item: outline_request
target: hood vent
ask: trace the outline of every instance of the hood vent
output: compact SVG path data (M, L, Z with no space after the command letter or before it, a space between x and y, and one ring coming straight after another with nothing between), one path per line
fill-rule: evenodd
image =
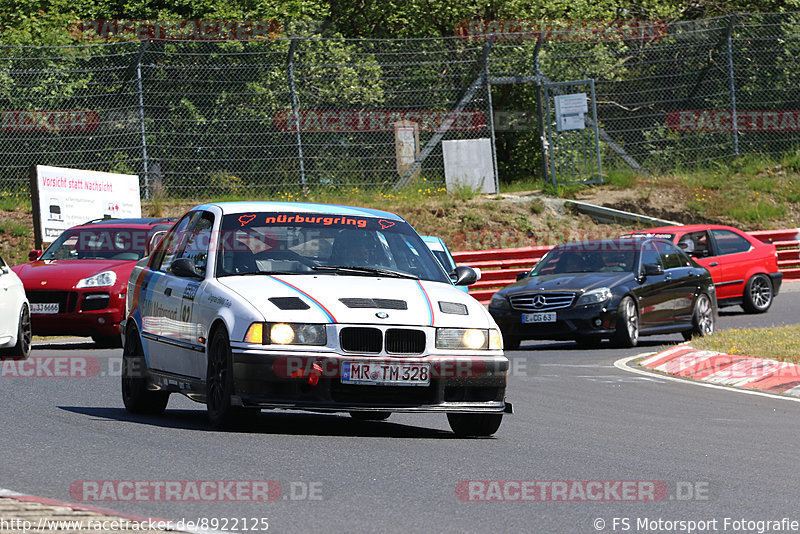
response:
M439 301L439 308L442 313L450 314L463 315L468 315L468 310L466 305L461 303L455 303L451 302Z
M342 298L338 300L350 308L371 308L380 309L403 310L407 310L407 302L402 300L373 298Z
M277 307L282 310L306 310L310 308L308 304L301 299L297 297L274 297L267 299L271 302Z

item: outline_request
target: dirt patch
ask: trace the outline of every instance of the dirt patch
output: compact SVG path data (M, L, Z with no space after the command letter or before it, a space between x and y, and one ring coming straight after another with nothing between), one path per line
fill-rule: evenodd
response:
M33 249L34 244L32 219L29 211L22 209L11 211L0 210L0 219L3 223L0 227L0 254L9 265L15 265L27 261L28 252ZM19 235L13 230L18 227L26 232L23 235Z
M596 205L643 215L681 224L726 224L722 221L701 216L687 206L687 200L682 192L674 189L661 189L653 187L639 187L629 190L621 190L608 187L593 187L580 192L576 196L580 201Z

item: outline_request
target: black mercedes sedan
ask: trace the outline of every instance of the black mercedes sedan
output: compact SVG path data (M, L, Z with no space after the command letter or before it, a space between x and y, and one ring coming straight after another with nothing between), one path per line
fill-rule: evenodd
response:
M505 350L515 350L525 339L574 340L586 347L596 346L604 339L611 339L617 346L634 347L642 335L682 333L685 339L713 333L717 316L716 292L710 273L670 242L661 239L634 237L563 244L550 250L529 272L519 275L519 280L494 294L489 305L489 311L501 329Z

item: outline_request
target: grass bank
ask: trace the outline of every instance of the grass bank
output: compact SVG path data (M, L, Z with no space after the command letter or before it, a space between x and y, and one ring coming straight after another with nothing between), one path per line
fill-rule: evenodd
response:
M747 329L733 329L721 331L707 337L693 339L691 345L697 349L715 351L722 353L753 357L767 358L791 363L800 364L800 325Z

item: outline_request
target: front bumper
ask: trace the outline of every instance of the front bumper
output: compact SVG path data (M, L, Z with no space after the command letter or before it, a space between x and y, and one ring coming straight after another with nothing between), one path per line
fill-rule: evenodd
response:
M617 309L608 309L600 305L594 305L553 310L556 314L556 322L532 323L522 323L522 316L523 312L506 309L489 308L490 313L500 328L504 337L512 337L522 340L527 339L550 340L570 340L582 337L609 337L616 332Z
M768 276L770 277L773 288L773 296L778 295L781 287L784 276L782 272L777 272L773 273L769 273Z
M31 322L33 334L47 336L67 335L84 336L101 336L118 337L120 333L119 324L122 319L122 310L107 310L66 314L31 314Z
M47 336L62 335L118 337L120 333L119 324L123 318L123 309L125 304L124 293L104 291L92 288L85 290L57 291L25 291L32 306L37 303L59 303L59 313L31 313L31 322L33 334Z
M475 357L431 356L408 358L397 358L305 352L301 353L270 351L243 350L233 348L233 370L235 395L232 400L235 404L248 407L326 411L458 412L465 413L510 413L511 404L504 402L509 362L504 356ZM343 361L357 362L430 363L431 376L429 385L368 385L343 383L340 374L341 365Z

